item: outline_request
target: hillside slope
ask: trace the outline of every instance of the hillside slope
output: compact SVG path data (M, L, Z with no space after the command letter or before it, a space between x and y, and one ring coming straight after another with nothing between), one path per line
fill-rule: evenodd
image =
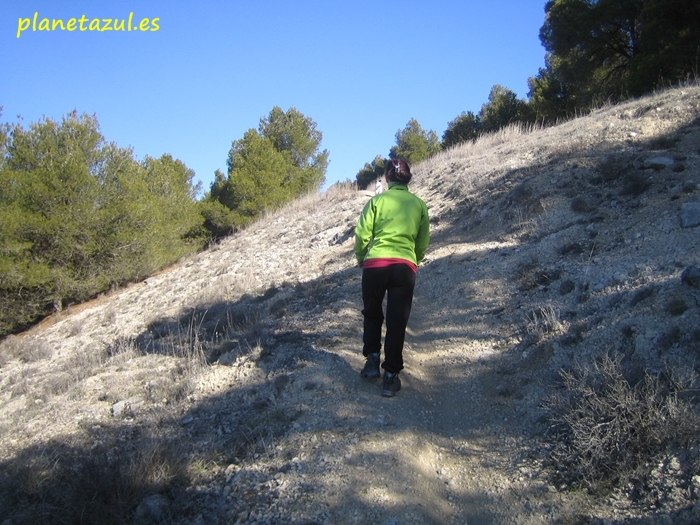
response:
M374 523L387 524L700 523L700 474L697 444L669 456L656 468L644 494L622 489L592 496L569 488L548 459L552 444L543 404L556 387L560 370L610 354L620 360L628 378L663 372L669 364L692 371L700 356L700 290L691 268L700 266L700 88L687 87L600 110L552 128L525 132L513 129L445 152L415 168L412 190L427 202L431 216L432 245L419 272L400 391L394 399L381 399L379 383L362 382L360 270L354 264L352 231L369 192L336 192L301 200L165 272L49 320L29 333L3 341L0 374L0 522L203 523Z

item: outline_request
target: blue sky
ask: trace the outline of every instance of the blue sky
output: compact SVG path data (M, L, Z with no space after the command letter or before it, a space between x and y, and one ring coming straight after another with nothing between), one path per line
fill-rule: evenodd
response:
M338 180L353 179L362 166L379 154L387 156L397 133L412 118L441 137L449 122L463 111L478 112L494 84L501 84L526 99L528 79L544 66L544 51L537 34L544 21L544 0L403 1L363 0L293 1L93 1L0 0L0 103L3 122L30 124L45 117L57 120L75 108L79 113L96 114L106 140L133 149L136 159L168 153L184 162L208 190L215 169L226 171L226 159L233 140L239 139L275 106L294 107L315 121L323 136L322 147L330 152L326 186ZM90 31L91 19L115 19L127 23L131 12L133 28L146 17L145 31ZM84 29L39 31L42 19L78 20L85 15ZM18 26L28 25L17 39ZM31 30L37 12L37 28Z

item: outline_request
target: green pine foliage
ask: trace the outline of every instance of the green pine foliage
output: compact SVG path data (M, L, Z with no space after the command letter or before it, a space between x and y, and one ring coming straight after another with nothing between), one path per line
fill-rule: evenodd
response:
M232 202L232 195L229 191L227 178L218 168L215 172L215 177L205 198L198 202L199 209L204 219L202 227L204 232L213 239L218 239L226 236L236 231L237 227L237 221L235 213L225 202Z
M357 188L362 190L367 188L370 183L383 176L384 173L386 160L381 155L377 155L371 163L365 163L364 167L356 175Z
M293 194L300 195L319 189L324 184L329 154L328 150L318 151L322 140L322 133L316 129L316 123L294 108L290 108L286 113L278 107L274 107L268 116L260 120L259 129L260 135L270 140L276 150L284 156L286 162L296 168L285 182Z
M524 100L518 99L516 94L512 90L500 85L494 85L491 89L487 103L483 104L478 114L470 112L463 112L449 123L442 139L442 148L448 148L467 141L474 142L480 135L497 131L508 125L520 122L530 122L534 120L535 116L530 105Z
M700 4L695 0L647 0L639 15L641 22L639 38L639 53L630 65L629 90L631 94L638 95L648 92L655 87L664 83L672 83L689 78L696 78L700 72Z
M432 130L428 131L423 130L419 123L416 119L410 119L404 129L398 130L395 136L396 141L396 145L391 148L388 156L392 159L401 158L407 161L411 165L416 164L428 158L441 150L441 145L436 133Z
M479 113L480 133L494 132L510 124L521 122L527 122L531 120L529 109L526 101L518 99L516 94L511 90L500 85L494 85L491 90L488 99L488 103L483 105Z
M528 105L535 121L540 122L555 122L560 118L575 114L577 107L577 100L569 87L561 82L553 72L559 59L548 54L545 58L546 68L540 68L537 75L528 79L529 95Z
M464 112L448 123L447 130L443 133L442 142L443 149L468 141L474 142L482 132L482 128L480 118L472 112Z
M168 155L136 162L131 151L106 142L95 117L72 112L59 122L47 118L24 129L21 125L7 126L3 133L4 154L0 171L0 336L26 327L51 310L60 310L65 304L82 301L114 286L144 277L201 247L203 238L192 235L205 221L194 199L197 188L192 185L193 172L182 163Z
M241 139L233 141L227 162L228 172L226 176L218 170L203 205L206 228L216 237L252 222L265 210L275 209L299 196L319 189L324 184L329 154L327 150L319 151L323 134L316 129L316 123L292 107L286 112L275 106L267 116L261 119L258 129L249 129Z
M251 222L264 210L276 208L293 197L292 187L295 183L299 168L290 163L284 154L276 149L272 141L261 135L255 129L249 129L241 140L234 141L228 160L229 172L227 184L224 190L222 203L232 210L237 224L245 225Z
M539 116L550 118L553 112L560 111L557 117L566 116L574 110L585 110L608 101L616 101L650 92L658 87L697 77L700 60L700 4L695 0L549 0L545 7L546 17L540 32L540 39L547 52L545 69L530 81L530 99L535 103Z

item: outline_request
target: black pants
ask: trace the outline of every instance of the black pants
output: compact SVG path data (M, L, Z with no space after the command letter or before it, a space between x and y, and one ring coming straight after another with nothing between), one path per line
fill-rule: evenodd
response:
M381 349L381 334L384 317L382 309L382 302L387 292L385 351L385 359L381 367L390 372L396 373L403 369L403 359L402 354L405 337L405 332L411 310L416 275L408 265L400 263L381 268L369 268L363 270L362 281L362 295L364 308L362 312L364 317L363 355L367 356L372 353L379 353Z

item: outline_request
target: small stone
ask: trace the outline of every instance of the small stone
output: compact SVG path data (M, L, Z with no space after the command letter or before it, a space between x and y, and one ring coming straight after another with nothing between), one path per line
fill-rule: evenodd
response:
M133 415L137 408L138 408L143 404L143 400L139 397L133 397L113 404L111 408L112 415L115 417L127 417Z
M156 494L148 496L140 502L134 514L134 525L140 525L160 524L169 521L169 500L163 495Z
M569 279L565 279L567 280L562 281L560 285L560 293L561 295L565 295L571 292L575 289L575 282Z
M594 292L599 292L609 287L610 283L607 279L595 284L592 288Z
M685 193L691 193L697 190L698 188L698 184L693 181L687 181L682 184L681 190Z
M239 353L231 351L232 352L227 352L222 355L218 358L218 364L225 366L232 366L236 361Z
M700 500L698 500L694 505L692 509L692 513L696 516L700 517Z
M688 228L695 227L700 225L700 203L696 202L682 204L681 213L681 228Z
M593 224L589 224L585 229L585 230L589 235L591 237L596 237L599 233L597 227Z
M645 167L652 168L658 170L662 169L666 167L674 165L674 160L668 157L660 156L649 159L645 162Z
M700 268L692 266L687 268L682 272L681 277L681 281L682 283L696 288L700 288Z

